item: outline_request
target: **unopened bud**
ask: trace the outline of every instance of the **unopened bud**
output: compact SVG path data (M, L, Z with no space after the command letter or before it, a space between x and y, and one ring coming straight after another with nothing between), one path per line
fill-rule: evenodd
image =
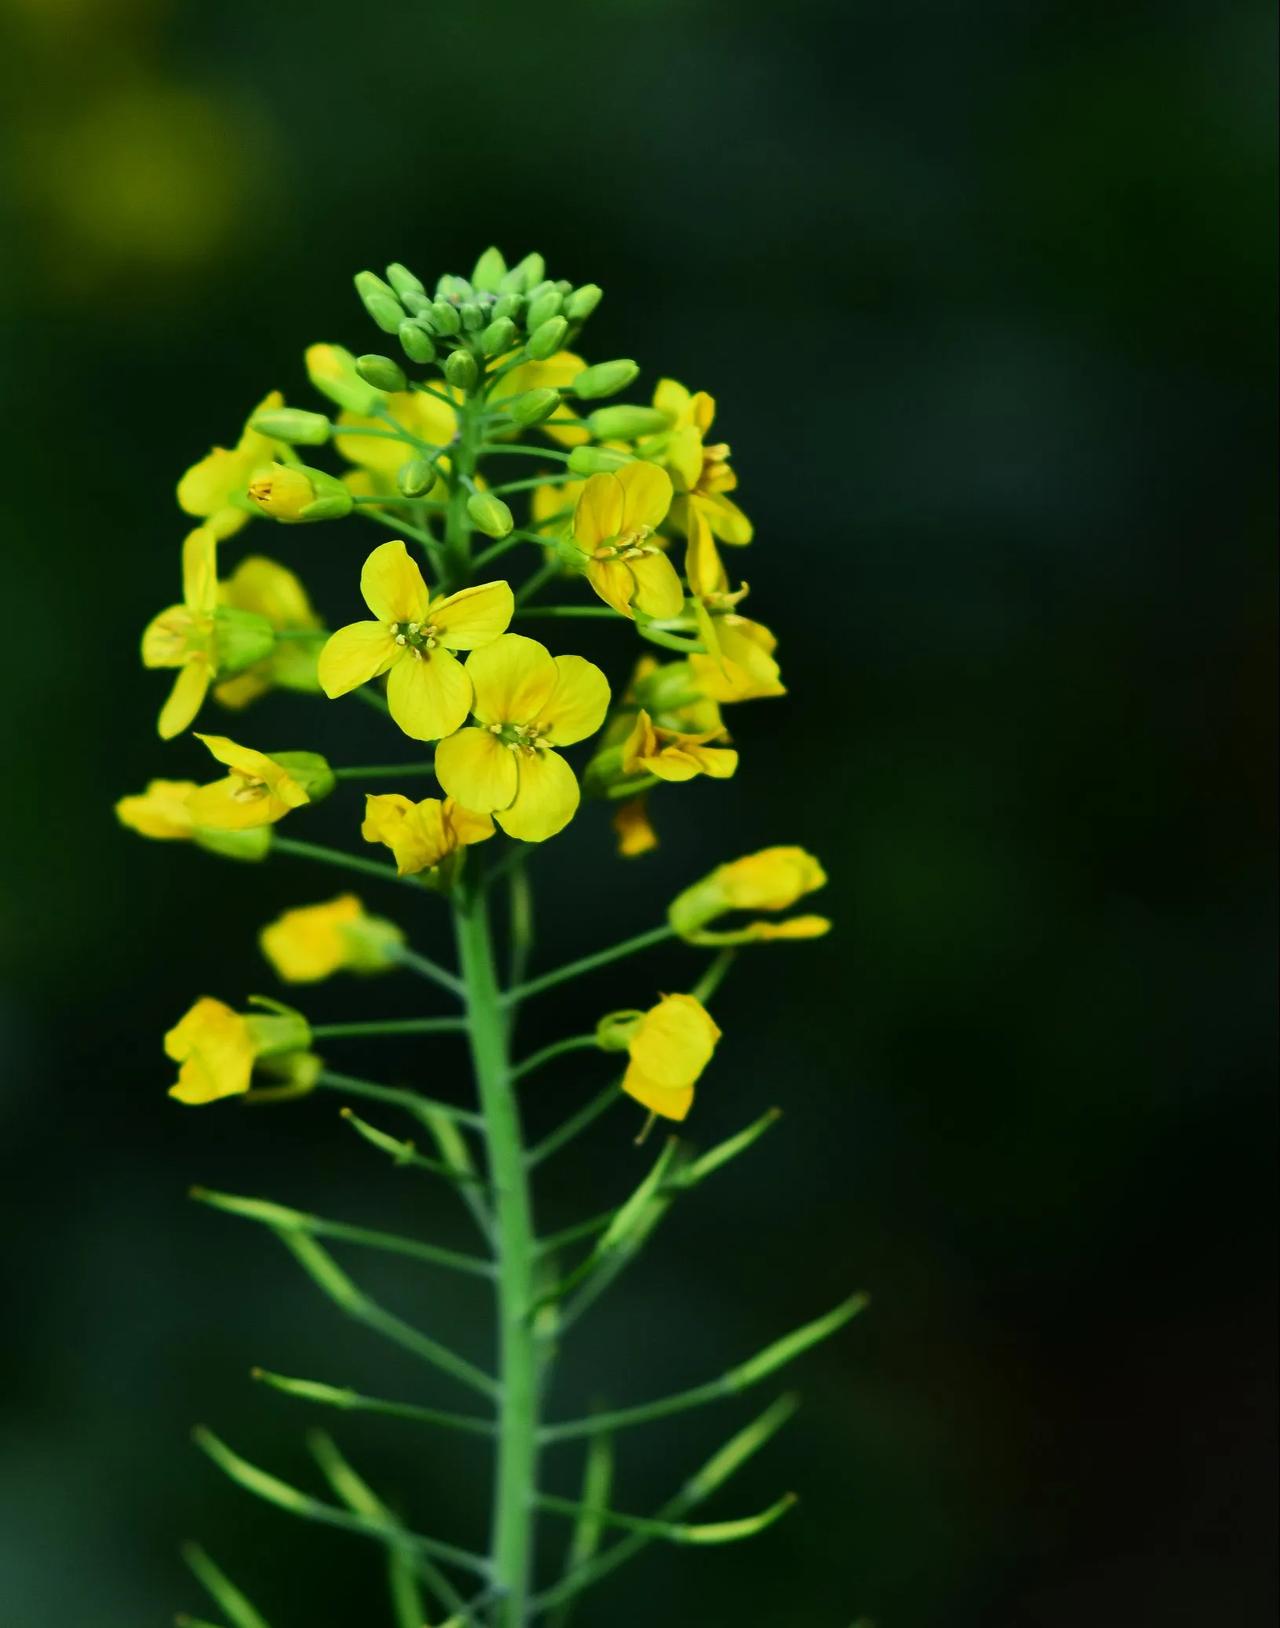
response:
M311 1029L305 1017L299 1012L279 1002L262 997L249 997L249 1004L263 1010L245 1016L245 1023L257 1058L271 1058L294 1052L305 1052L312 1043Z
M596 1043L600 1049L609 1052L622 1052L627 1050L644 1014L636 1009L625 1009L607 1013L598 1021L595 1031Z
M355 276L356 290L368 314L384 332L395 333L404 317L404 311L392 287L372 272L362 271Z
M553 288L540 294L530 302L526 317L527 330L531 333L544 323L561 314L563 300L561 294Z
M513 530L514 522L510 509L502 500L487 492L478 492L469 497L466 507L468 515L476 528L492 538L503 538Z
M430 318L432 326L436 333L447 336L457 335L461 330L461 320L456 306L446 300L437 299L430 308Z
M614 394L630 385L638 375L639 368L637 363L629 359L619 359L588 366L572 380L572 389L580 399L596 399Z
M462 390L472 390L479 378L479 369L471 350L460 348L451 353L444 363L444 373L448 383Z
M271 846L273 828L268 825L239 830L193 827L191 834L193 842L204 850L227 858L245 861L259 861L265 858Z
M309 379L315 388L344 409L362 417L369 416L385 405L385 397L382 392L367 384L356 372L354 356L342 346L330 344L313 344L306 350L305 359Z
M433 462L425 458L415 458L402 466L397 475L397 486L402 495L413 498L425 495L434 485L439 475Z
M562 316L556 316L538 326L531 334L526 347L527 354L532 358L538 360L546 360L555 354L559 349L567 332L568 324Z
M522 393L503 404L510 417L522 427L531 427L551 417L559 407L561 399L558 390L550 388L539 388Z
M393 263L386 268L387 280L395 294L404 302L408 294L420 295L425 293L425 286L417 276L401 263Z
M495 320L503 317L514 318L519 312L523 303L520 293L510 292L501 295L494 303L491 309L492 316Z
M398 331L400 342L406 354L412 361L422 364L434 361L436 354L436 348L433 340L419 319L402 322Z
M483 353L489 357L499 355L511 348L516 335L515 323L506 316L494 319L480 334L480 343Z
M422 290L408 289L400 293L400 299L403 306L415 317L423 317L430 312L433 302L429 294Z
M526 293L542 281L545 273L545 263L542 255L532 251L508 271L501 284L502 290L520 293Z
M574 473L588 476L599 473L613 473L632 461L630 454L605 447L579 446L572 449L568 459L568 469Z
M485 325L486 317L484 309L478 304L473 302L463 302L458 309L464 331L471 332L477 332Z
M377 354L365 354L356 360L356 372L364 381L385 392L395 393L404 392L408 387L408 381L402 369L390 358Z
M584 321L594 310L601 300L603 292L599 286L594 284L586 284L572 291L565 300L564 310L569 319L576 322Z
M474 287L480 291L496 292L506 274L507 269L504 257L496 247L491 246L481 254L473 271L471 280Z
M618 405L595 410L588 417L586 422L593 435L602 440L616 439L631 440L665 431L672 423L671 415L650 407Z
M469 280L452 274L442 274L436 284L436 299L456 302L471 299L474 292Z
M273 463L255 472L248 484L247 495L261 513L285 524L312 522L340 518L350 512L353 506L352 494L343 482L326 472L308 467Z
M266 410L254 415L250 427L273 439L294 445L320 445L328 442L331 426L327 415L302 409L280 408Z

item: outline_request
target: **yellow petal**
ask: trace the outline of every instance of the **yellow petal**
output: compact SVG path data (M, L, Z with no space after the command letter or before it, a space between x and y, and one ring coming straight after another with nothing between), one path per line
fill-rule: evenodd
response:
M702 435L693 426L685 426L672 433L666 445L665 454L668 465L675 471L682 490L692 490L697 484L703 467Z
M320 685L329 698L338 698L386 671L404 653L383 622L363 621L342 627L330 637L320 653L317 672Z
M617 559L603 560L592 559L588 565L586 575L590 585L601 599L620 614L633 619L631 602L636 590L636 581L629 567Z
M387 686L387 700L391 716L405 734L416 740L431 741L451 734L464 723L471 708L472 692L471 682L462 664L444 648L438 648L432 651L412 654L396 662L390 671Z
M553 659L558 678L555 689L536 717L536 723L549 726L545 739L556 745L570 745L597 732L604 720L611 697L607 678L596 665L577 655L567 655Z
M210 668L207 659L195 657L186 662L179 671L169 695L161 710L158 721L158 732L163 739L171 739L185 730L197 715L203 702L211 680Z
M713 534L700 505L691 501L685 508L688 540L685 557L685 572L691 592L696 598L703 599L728 590L728 577L715 545Z
M675 1088L692 1084L708 1063L722 1032L696 997L685 994L664 995L658 1004L646 1013L632 1038L629 1048L632 1059L647 1078L664 1087Z
M673 1088L663 1086L649 1078L632 1062L626 1070L621 1089L654 1114L676 1121L683 1121L687 1116L695 1099L693 1085Z
M192 611L206 615L211 614L217 605L216 544L217 540L213 531L207 527L197 527L188 534L183 543L182 564L183 600Z
M157 614L144 630L141 643L141 655L144 666L152 669L180 666L198 641L197 622L186 605L173 605Z
M320 626L302 583L294 573L276 561L264 556L248 556L242 560L222 587L222 602L231 607L263 615L277 628L312 628Z
M679 615L684 605L684 592L674 567L666 555L660 552L651 552L627 561L635 582L632 606L646 615L658 619L666 619Z
M361 828L361 835L367 842L390 844L390 838L414 806L412 800L400 794L366 794L365 813Z
M361 575L361 593L373 616L383 622L421 622L425 620L429 601L428 591L420 570L409 556L403 541L396 539L379 545L366 559Z
M184 1017L163 1037L167 1057L180 1064L179 1077L169 1094L187 1105L198 1105L247 1091L250 1082L255 1052L246 1020L221 1002L205 996L196 1002Z
M728 544L738 546L749 544L752 540L754 532L752 523L738 505L721 493L711 497L698 497L691 501L702 507L712 531L719 540Z
M612 825L618 840L618 853L624 857L637 857L658 847L659 840L647 813L646 798L642 795L621 803L614 814Z
M542 644L523 635L506 634L474 654L468 659L467 670L474 692L473 709L477 718L484 724L525 724L534 720L546 705L555 690L559 676L555 662ZM465 796L459 794L463 802L469 802Z
M529 842L543 841L554 835L570 822L579 804L580 794L576 777L568 764L557 752L547 751L515 754L518 777L518 788L515 799L508 809L495 811L497 822L508 835Z
M621 530L635 530L645 526L655 531L665 517L673 495L672 482L667 472L656 464L641 460L632 462L621 469L615 477L623 489L623 510Z
M447 793L468 809L484 814L507 807L517 794L517 773L514 752L485 729L468 727L440 742L435 754L435 769L438 780Z
M346 966L349 958L348 942L342 928L359 921L364 913L360 900L355 895L345 894L326 903L289 910L261 930L259 945L282 981L298 983L320 981Z
M122 824L144 836L160 840L180 840L191 837L192 823L187 804L191 796L198 788L195 782L183 781L151 780L143 794L124 797L115 804L115 813Z
M573 522L573 534L576 540L589 549L617 535L621 531L626 493L617 476L609 472L591 475L584 486L575 507Z
M444 817L459 845L473 845L495 835L494 822L488 813L480 813L462 805L452 797L447 797L444 806Z
M514 611L514 600L509 582L501 580L469 587L431 604L427 616L443 645L452 650L471 650L490 644L506 631Z

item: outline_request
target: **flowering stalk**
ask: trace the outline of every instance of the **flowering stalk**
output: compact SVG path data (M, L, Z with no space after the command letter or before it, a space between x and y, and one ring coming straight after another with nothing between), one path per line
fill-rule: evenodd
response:
M659 846L648 801L696 779L731 780L739 766L721 708L783 693L773 632L746 618L719 549L752 541L725 445L708 440L715 402L662 379L648 404L597 406L635 381L631 360L587 364L569 348L601 296L598 287L549 281L536 254L511 267L491 248L468 279L445 275L432 291L402 265L355 279L365 310L420 373L389 357L312 345L306 371L332 411L291 408L277 391L263 398L233 449L215 449L181 478L178 503L197 523L182 545L182 601L154 617L143 638L144 664L177 670L158 728L166 741L183 736L209 701L238 713L273 689L303 698L361 696L408 751L371 750L362 767L333 766L314 749L263 752L218 734L195 735L224 771L210 782L160 779L117 805L120 820L143 835L255 864L280 855L388 886L388 902L448 908L457 968L410 944L405 929L349 893L287 911L260 931L260 949L283 984L309 987L340 973L416 976L448 1009L388 1020L311 1017L271 997L250 997L248 1012L203 996L165 1037L179 1103L288 1103L329 1091L410 1122L415 1138L342 1107L359 1140L403 1169L450 1182L474 1219L486 1253L467 1253L265 1199L194 1188L208 1207L267 1228L334 1307L471 1395L475 1413L258 1367L255 1378L302 1404L490 1438L494 1453L492 1522L485 1552L413 1530L323 1433L308 1441L335 1504L279 1480L202 1428L196 1443L239 1487L278 1509L382 1544L387 1554L387 1620L400 1628L564 1628L581 1595L649 1543L728 1544L766 1531L794 1502L788 1494L746 1518L685 1520L790 1415L792 1401L775 1402L652 1515L614 1508L614 1435L679 1412L733 1398L841 1327L864 1303L856 1296L710 1380L583 1418L543 1418L556 1348L650 1242L672 1206L757 1142L778 1116L773 1109L697 1156L677 1134L666 1138L637 1187L605 1213L539 1238L532 1192L542 1166L624 1101L643 1109L639 1141L657 1118L681 1126L722 1035L708 1008L741 945L821 937L825 918L783 913L826 879L803 849L779 846L723 865L683 890L659 923L531 976L532 894L525 856L578 818L584 794L611 817L621 858L632 862ZM325 1244L493 1280L496 1315L494 1373L367 1295ZM329 632L293 571L261 555L243 555L228 577L222 554L255 517L288 527L360 519L394 532L365 557L358 584L369 615ZM510 1048L520 1005L675 940L716 952L690 990L659 995L645 978L641 1001L519 1059ZM509 630L515 618L605 619L639 637L646 650L620 687L592 662ZM377 1048L400 1035L468 1049L476 1096L461 1103L385 1076ZM517 1088L548 1092L562 1057L616 1053L610 1080L531 1146L523 1136ZM358 834L378 858L294 837L310 806L353 785L365 791ZM234 1628L267 1628L267 1619L203 1551L189 1549L192 1570ZM578 1439L588 1444L577 1498L542 1485L540 1454ZM573 1530L559 1579L539 1576L538 1516L569 1518ZM500 973L491 925L504 882L512 953ZM366 1048L355 1073L318 1055L316 1044ZM379 789L425 776L438 780L442 798ZM347 467L333 473L299 456L331 444ZM595 739L580 769L565 754Z

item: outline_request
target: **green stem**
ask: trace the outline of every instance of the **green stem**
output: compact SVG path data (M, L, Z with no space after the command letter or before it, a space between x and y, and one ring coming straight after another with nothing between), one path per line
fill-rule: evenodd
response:
M413 887L421 892L421 885L411 877L402 877L390 866L321 845L280 836L273 832L271 852L307 858L336 867L374 876L380 879Z
M430 775L434 773L434 761L338 768L333 771L336 780L353 780L371 778L384 778Z
M428 1110L444 1115L459 1123L481 1129L484 1123L480 1116L452 1105L416 1092L387 1087L325 1069L316 1079L315 1085L359 1097L382 1102L405 1109L420 1120Z
M516 611L516 619L543 618L612 619L618 619L618 613L605 605L598 606L544 606L530 607Z
M607 1086L581 1109L533 1147L528 1154L528 1166L533 1168L572 1140L615 1104L625 1100L618 1081Z
M599 1042L595 1033L572 1036L550 1044L536 1052L516 1066L511 1073L513 1081L523 1078L558 1056L577 1050L590 1049L599 1049Z
M483 442L478 449L481 453L490 454L513 455L540 458L549 458L567 464L570 455L552 449L500 442Z
M526 1628L533 1556L533 1518L530 1501L535 1484L538 1428L539 1354L537 1339L526 1313L534 1297L535 1236L520 1120L511 1081L502 999L497 982L484 888L474 881L457 903L455 916L477 1089L487 1129L494 1204L494 1236L498 1282L500 1408L491 1554L492 1583L503 1592L494 1622L501 1628Z
M347 1038L459 1032L465 1028L465 1020L454 1017L376 1021L311 1025L311 1032L314 1039Z
M507 991L502 1000L508 1004L520 1001L624 957L643 950L675 936L674 929L667 923L606 949L582 958Z

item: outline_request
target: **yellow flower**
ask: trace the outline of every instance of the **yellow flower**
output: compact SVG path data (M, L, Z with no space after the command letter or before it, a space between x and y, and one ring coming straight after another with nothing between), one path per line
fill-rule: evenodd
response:
M274 462L257 467L247 486L247 497L263 515L285 524L307 523L341 518L352 510L354 500L351 491L340 479L310 466Z
M805 914L779 922L753 921L733 930L708 931L709 924L725 912L741 910L783 911L809 893L825 885L827 878L818 860L799 846L776 846L720 866L679 895L669 908L668 918L673 928L690 943L726 945L819 937L829 931L831 924L827 918Z
M608 708L609 684L598 667L576 654L553 658L542 644L523 636L509 634L469 658L466 671L474 690L473 712L479 727L469 727L441 742L435 758L436 774L443 788L467 808L493 815L507 834L525 841L543 841L565 827L578 807L580 792L573 770L554 748L583 740L598 729Z
M248 1091L255 1063L261 1058L274 1058L286 1066L304 1064L312 1067L289 1067L300 1084L319 1069L318 1060L298 1056L310 1045L310 1029L301 1015L273 1002L268 1013L241 1015L219 1000L202 996L164 1037L165 1054L180 1065L178 1079L168 1093L186 1105L200 1105Z
M311 801L311 792L295 774L288 759L307 759L324 764L312 754L282 754L276 758L237 744L224 736L196 735L218 761L231 769L229 776L195 790L187 803L194 824L215 829L242 830L273 824L290 811Z
M261 930L259 942L264 953L282 981L298 983L319 981L342 969L363 973L385 971L397 965L388 951L403 942L403 933L391 922L367 915L360 900L355 895L345 894L325 903L288 910Z
M141 649L143 664L149 668L178 668L178 673L158 720L159 734L167 740L184 731L197 715L214 674L214 619L218 603L218 587L216 575L216 535L212 527L198 527L187 535L182 548L183 603L169 607L154 618L143 633Z
M366 795L366 813L360 832L367 842L385 844L395 856L399 874L406 875L433 869L462 847L481 842L494 834L494 822L488 814L476 814L449 797L445 799L428 798L416 803L399 794Z
M655 389L652 406L672 417L672 429L637 448L641 457L654 457L670 471L677 492L671 519L688 534L691 512L704 516L715 538L732 545L744 545L752 541L753 529L749 519L727 494L737 488L737 477L729 465L730 448L726 443L706 444L706 436L715 417L715 399L705 392L693 394L674 380L661 379Z
M124 797L115 804L116 812L122 824L146 837L159 840L191 840L194 825L188 806L189 799L198 788L194 781L151 780L144 793Z
M654 464L636 461L616 473L592 475L583 488L573 514L572 542L585 559L587 579L599 597L624 616L633 617L637 610L654 619L672 618L683 610L684 596L678 575L667 556L651 537L666 515L673 494L669 476Z
M627 1044L630 1058L621 1089L655 1114L682 1122L692 1106L695 1083L710 1060L722 1032L698 999L689 994L662 995L658 1004L639 1017Z
M347 410L340 414L335 435L335 446L342 457L370 474L377 491L395 495L395 476L404 464L420 455L420 449L411 442L393 438L389 433L394 427L384 418ZM447 446L454 440L458 425L455 408L437 396L421 391L391 393L382 398L385 412L410 435L435 447ZM341 433L346 430L374 429L384 433L377 435ZM449 386L441 384L440 389L452 394Z
M226 538L239 530L251 516L245 503L249 481L256 470L282 454L281 444L255 430L247 422L235 449L215 448L181 477L177 490L178 503L186 513L207 521L216 538ZM250 418L263 411L283 407L281 392L272 391L258 404Z
M492 391L489 404L495 405L531 390L544 388L563 389L587 366L583 359L568 351L562 351L544 360L531 360L524 362L503 377ZM591 439L586 426L575 423L571 425L542 423L537 428L563 446L579 445ZM559 418L574 416L565 405L555 416Z
M618 840L618 853L623 857L636 857L653 850L659 845L659 840L648 815L647 798L642 794L622 802L614 814L612 825Z
M625 774L648 773L670 782L683 782L700 775L718 779L729 778L735 773L739 758L736 750L708 745L710 741L726 738L722 727L696 733L687 733L654 725L647 711L640 709L631 733L622 748L622 768Z
M247 556L219 590L222 605L262 616L278 632L320 634L322 624L314 611L302 583L292 571L265 556ZM238 675L219 683L213 692L219 704L239 710L275 686L303 692L319 691L316 669L319 639L293 638L278 641L269 656Z
M387 700L392 718L409 737L427 742L451 734L464 722L471 707L471 679L452 651L476 649L492 643L506 628L515 609L511 589L506 580L479 584L432 602L423 576L400 540L380 544L367 559L361 575L361 595L377 620L349 624L330 637L319 659L319 680L326 694L334 699L387 672Z

